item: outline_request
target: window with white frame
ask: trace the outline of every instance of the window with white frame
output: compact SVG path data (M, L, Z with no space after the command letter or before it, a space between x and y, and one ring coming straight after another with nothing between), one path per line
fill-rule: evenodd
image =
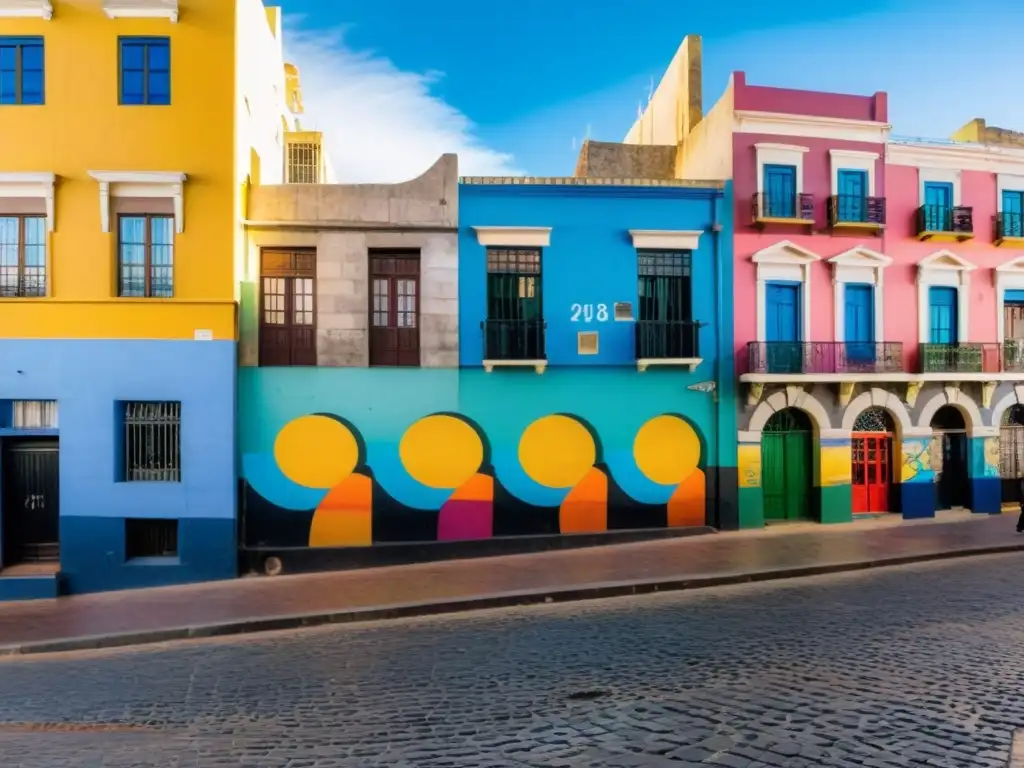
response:
M977 267L951 251L942 250L919 261L917 278L919 343L930 343L932 338L932 310L933 288L947 288L956 290L956 321L954 338L961 342L969 340L969 295L970 273Z
M756 156L757 188L757 214L761 217L795 218L799 215L799 197L804 192L803 179L803 168L804 156L810 149L802 146L771 143L758 143L754 145ZM779 171L792 167L792 182L787 182ZM769 188L776 176L785 190L777 185L775 190Z
M1012 340L1017 341L1024 341L1024 312L1018 305L1022 302L1017 301L1017 296L1024 295L1024 256L1018 256L995 268L997 338L1000 342Z
M884 269L892 263L891 258L865 247L859 246L827 259L833 268L834 302L834 329L836 342L857 341L866 341L862 338L853 338L852 329L846 328L847 304L847 285L871 286L871 310L873 314L871 342L884 342L884 322L883 281Z
M767 341L767 321L768 289L769 283L796 283L799 287L800 336L802 341L809 341L811 336L811 266L820 260L820 256L789 241L781 241L757 252L750 258L757 266L757 341Z

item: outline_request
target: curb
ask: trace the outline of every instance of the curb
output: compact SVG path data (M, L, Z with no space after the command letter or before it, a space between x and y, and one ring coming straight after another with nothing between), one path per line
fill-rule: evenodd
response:
M589 600L726 586L841 573L967 557L1006 554L1024 551L1024 543L989 546L876 559L689 578L667 578L643 581L593 583L576 587L518 591L463 598L421 602L234 620L227 622L132 632L125 632L13 644L0 646L0 657L6 657L139 646L177 640L209 638L341 624L443 615L470 611Z

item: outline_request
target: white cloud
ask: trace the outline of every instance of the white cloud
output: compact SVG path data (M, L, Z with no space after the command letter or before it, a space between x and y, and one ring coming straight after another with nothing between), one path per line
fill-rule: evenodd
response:
M489 148L474 135L474 126L463 113L431 93L431 86L441 77L437 72L418 73L401 71L388 59L371 51L355 51L346 45L342 31L309 31L293 20L286 20L285 55L299 68L305 109L304 126L324 132L336 177L340 183L394 183L417 177L446 152L458 153L461 175L519 175L512 156Z

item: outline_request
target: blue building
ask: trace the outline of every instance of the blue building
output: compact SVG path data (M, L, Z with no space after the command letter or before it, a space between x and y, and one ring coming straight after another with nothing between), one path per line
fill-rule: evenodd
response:
M0 488L1 600L229 578L237 574L235 431L236 345L235 341L58 339L0 339Z

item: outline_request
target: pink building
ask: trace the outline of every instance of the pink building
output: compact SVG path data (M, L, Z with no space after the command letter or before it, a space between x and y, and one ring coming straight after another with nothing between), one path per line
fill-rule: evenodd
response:
M902 513L904 517L923 517L953 506L994 513L1000 510L1000 444L1004 476L1024 475L1023 432L1024 408L1017 410L1017 384L1024 385L1024 256L1006 248L1024 244L1024 137L972 122L948 142L912 142L891 140L886 94L846 95L749 85L743 72L734 72L722 97L705 115L700 100L700 38L688 37L678 52L647 109L627 136L627 144L674 144L677 176L684 179L733 178L735 196L735 360L741 386L737 407L740 526L753 528L771 520L804 519L841 523L861 514Z

